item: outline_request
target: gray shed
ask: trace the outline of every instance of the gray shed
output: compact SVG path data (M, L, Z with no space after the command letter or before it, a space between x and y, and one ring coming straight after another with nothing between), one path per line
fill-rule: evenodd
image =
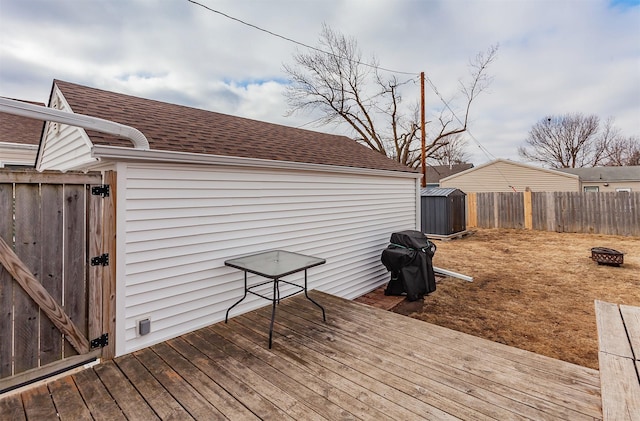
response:
M421 226L422 232L426 234L447 235L453 234L466 230L466 205L465 198L466 194L460 190L455 188L430 188L421 190Z

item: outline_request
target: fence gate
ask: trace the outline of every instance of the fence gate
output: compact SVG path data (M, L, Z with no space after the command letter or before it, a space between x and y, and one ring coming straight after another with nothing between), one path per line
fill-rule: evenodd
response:
M94 360L102 356L102 347L109 338L104 334L103 281L105 257L101 258L103 251L103 210L106 191L94 188L102 184L102 174L37 172L30 170L0 170L0 393Z

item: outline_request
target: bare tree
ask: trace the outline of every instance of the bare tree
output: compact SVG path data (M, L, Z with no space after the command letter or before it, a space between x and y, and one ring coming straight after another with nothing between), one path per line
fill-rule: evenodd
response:
M527 146L521 147L518 150L520 156L528 160L542 163L552 168L593 167L603 163L606 158L607 147L617 134L611 119L605 123L603 130L600 130L600 119L594 115L587 116L578 113L559 116L548 116L542 119L533 126L525 142Z
M442 139L441 146L440 148L432 153L429 160L439 165L447 165L460 164L468 162L470 158L469 154L466 152L467 140L462 133L456 133L448 136Z
M607 150L607 159L604 165L611 166L640 166L640 139L637 137L631 137L617 136L609 143Z
M418 106L406 108L401 105L402 97L401 92L406 84L416 79L401 81L394 76L383 78L374 57L368 64L364 62L356 40L339 33L324 24L321 34L318 49L307 52L298 52L293 56L295 64L283 66L293 81L286 93L290 107L289 114L302 111L313 111L323 116L318 120L323 124L332 123L338 125L345 124L352 130L356 139L370 148L411 167L418 167L420 163L420 130ZM426 146L427 156L432 155L447 143L448 136L466 131L472 102L492 81L486 74L488 65L496 59L497 45L476 56L471 62L471 80L467 83L461 83L461 91L466 100L463 121L455 121L450 109L437 117L439 127L429 139Z

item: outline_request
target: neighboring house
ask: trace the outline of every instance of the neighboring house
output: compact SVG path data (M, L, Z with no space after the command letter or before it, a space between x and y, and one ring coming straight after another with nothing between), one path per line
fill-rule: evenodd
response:
M50 107L109 120L137 128L148 138L149 150L133 147L130 140L62 124L47 123L35 165L38 170L116 171L117 175L116 198L116 355L121 355L222 320L227 308L243 294L242 272L224 266L227 259L265 250L284 249L325 258L327 263L309 270L309 287L351 299L386 283L390 276L379 260L392 232L419 228L419 173L385 157L348 138L257 121L120 94L55 80L49 102ZM231 315L261 307L269 302L250 295ZM137 336L136 321L148 317L151 321L151 334ZM249 284L264 280L250 276ZM299 273L290 279L301 280Z
M473 168L473 164L469 163L462 164L442 165L427 165L426 172L426 188L435 188L440 187L440 180L463 171Z
M466 193L481 192L521 192L527 190L536 192L547 191L580 191L580 180L578 175L529 165L521 163L502 159L498 159L453 175L440 180L440 187L457 188Z
M610 167L572 168L558 169L558 171L576 175L580 177L582 191L606 192L627 191L640 191L640 166L625 166L615 167Z
M0 168L12 166L22 166L33 167L34 165L40 139L44 125L43 121L36 120L4 113L0 113ZM28 103L43 106L45 104L26 101L21 101Z

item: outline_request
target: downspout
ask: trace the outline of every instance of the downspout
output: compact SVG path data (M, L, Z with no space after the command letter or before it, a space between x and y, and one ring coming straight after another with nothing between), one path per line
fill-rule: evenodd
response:
M39 120L56 122L113 135L127 139L131 141L135 149L144 150L150 150L149 143L145 135L136 128L111 121L91 116L58 110L14 100L0 97L0 112L6 113Z

